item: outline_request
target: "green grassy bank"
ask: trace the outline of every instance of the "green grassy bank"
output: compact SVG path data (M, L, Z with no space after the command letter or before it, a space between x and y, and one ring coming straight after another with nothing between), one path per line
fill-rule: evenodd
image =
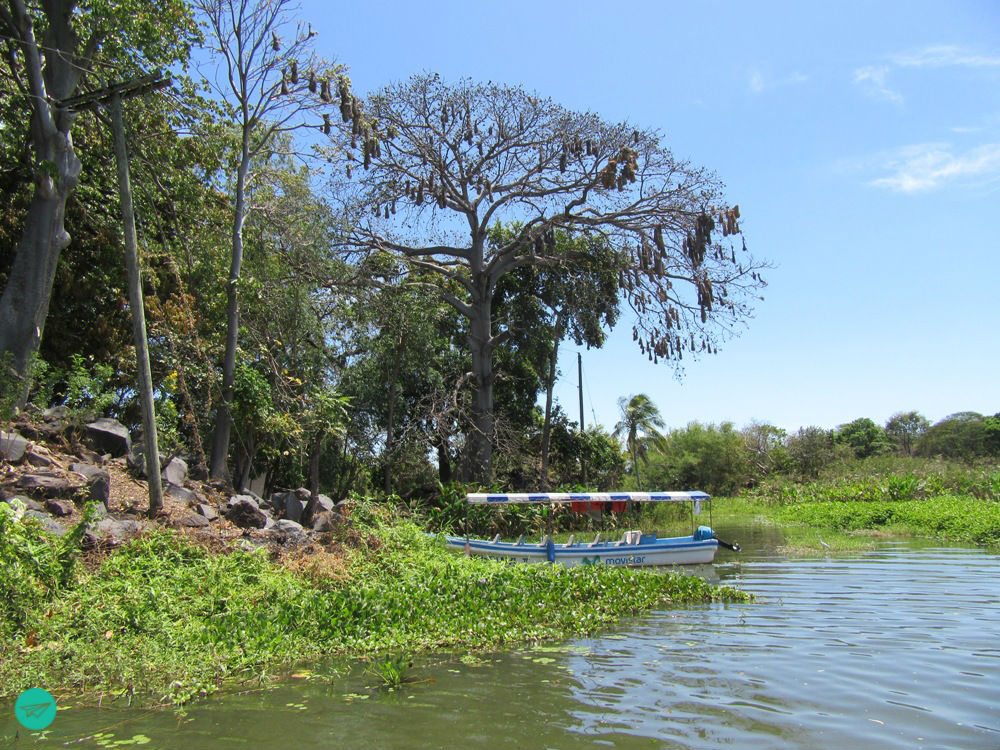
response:
M224 685L256 680L327 653L363 657L444 649L498 649L510 644L588 633L655 606L708 601L746 602L746 593L709 585L699 578L680 574L615 568L512 565L454 555L409 523L395 520L387 510L372 505L359 508L337 554L321 553L291 566L275 561L265 550L208 551L169 531L152 532L88 566L76 560L76 539L55 540L30 523L15 522L7 506L0 505L0 692L8 698L29 687L42 686L55 693L85 693L95 697L126 693L144 703L181 702Z

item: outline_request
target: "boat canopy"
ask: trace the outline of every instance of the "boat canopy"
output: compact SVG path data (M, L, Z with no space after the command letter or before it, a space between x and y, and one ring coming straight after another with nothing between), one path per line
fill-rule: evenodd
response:
M709 499L710 495L701 491L673 491L671 492L630 492L608 493L469 493L466 499L469 504L538 504L558 502L689 502Z

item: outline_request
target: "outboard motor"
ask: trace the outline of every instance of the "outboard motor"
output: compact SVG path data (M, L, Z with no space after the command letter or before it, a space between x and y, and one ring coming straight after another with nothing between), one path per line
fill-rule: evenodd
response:
M719 538L710 527L700 525L693 536L695 541L701 541L709 539L714 539L718 542L720 546L735 552L739 552L741 548L738 543L729 543Z

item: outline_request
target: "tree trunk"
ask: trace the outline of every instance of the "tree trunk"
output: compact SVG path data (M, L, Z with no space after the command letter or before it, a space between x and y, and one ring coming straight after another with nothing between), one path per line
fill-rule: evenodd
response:
M394 444L393 436L396 400L396 392L399 376L400 364L403 347L403 334L401 330L395 350L393 364L388 390L389 401L388 406L384 463L383 489L387 496L392 493L391 455Z
M235 375L235 362L239 323L238 289L243 251L243 241L242 234L246 211L245 202L245 191L250 159L248 138L245 134L237 178L233 227L231 267L227 285L227 305L226 309L227 325L226 343L223 366L222 397L218 407L212 448L210 474L213 479L228 479L227 465L232 421L231 408Z
M112 125L120 195L120 210L122 215L129 299L132 315L134 344L136 349L138 383L143 426L143 448L148 484L149 501L148 516L153 517L161 510L163 503L157 430L144 310L134 216L131 192L128 160L122 111L121 97L116 94L112 99Z
M472 301L473 313L470 319L470 331L468 340L472 356L473 392L473 423L467 446L467 458L469 479L484 485L492 481L492 458L495 423L494 406L494 374L492 366L492 352L494 345L492 338L491 313L492 291L488 291Z
M452 472L450 455L447 442L444 440L440 440L435 445L437 457L439 481L446 486L452 481Z
M549 458L551 423L551 413L554 385L556 378L556 368L559 346L563 333L563 315L561 310L557 315L553 336L552 350L550 355L548 376L546 382L546 399L542 434L541 457L541 486L546 492L549 488Z
M48 312L54 278L61 251L69 244L70 238L64 227L66 201L77 181L81 166L74 152L68 132L70 124L65 122L66 131L58 130L48 136L38 156L40 163L56 165L58 177L39 171L36 175L35 188L15 256L0 302L0 353L11 353L13 370L21 380L17 395L17 406L24 406L31 386L29 369L38 351Z

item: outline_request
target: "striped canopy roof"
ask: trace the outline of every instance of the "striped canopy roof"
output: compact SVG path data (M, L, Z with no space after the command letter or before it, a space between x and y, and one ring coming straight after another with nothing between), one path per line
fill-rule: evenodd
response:
M707 499L711 496L701 491L674 491L670 492L627 492L605 493L471 493L467 495L467 502L474 504L538 504L556 502L618 502L622 501L641 502L681 502Z

